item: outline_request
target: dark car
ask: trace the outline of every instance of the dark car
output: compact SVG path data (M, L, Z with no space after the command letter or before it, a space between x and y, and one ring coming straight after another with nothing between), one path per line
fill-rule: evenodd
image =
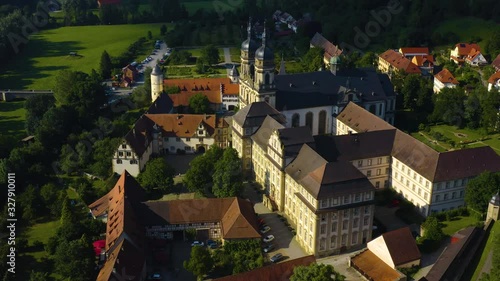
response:
M270 259L271 262L275 263L280 261L283 257L284 256L280 253L276 254L272 257Z
M266 246L263 248L263 250L266 254L267 253L273 250L274 249L274 245L272 244L270 244Z

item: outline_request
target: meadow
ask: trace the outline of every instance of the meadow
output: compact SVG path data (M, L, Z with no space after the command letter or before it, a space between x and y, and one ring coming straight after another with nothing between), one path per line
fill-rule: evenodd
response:
M129 45L141 37L147 37L148 30L152 32L153 39L160 38L160 28L162 23L151 24L95 26L64 27L43 31L30 37L29 42L21 52L10 61L0 67L0 82L2 88L21 89L53 89L56 75L61 71L69 70L89 72L93 69L98 69L101 55L105 49L111 56L119 56L127 49ZM70 56L69 52L77 52L78 56ZM168 28L174 28L169 23ZM143 57L146 53L139 56Z
M448 20L444 21L436 27L434 31L439 33L444 34L448 32L452 32L456 34L459 38L461 42L469 42L473 39L482 39L478 43L483 51L496 26L495 22L486 21L482 19L473 17L462 17L456 19ZM447 46L439 46L435 48L437 50L451 48L454 44Z
M13 101L9 102L0 102L0 131L2 135L10 136L15 137L18 141L26 136L25 130L26 110L24 109L24 105L25 101Z

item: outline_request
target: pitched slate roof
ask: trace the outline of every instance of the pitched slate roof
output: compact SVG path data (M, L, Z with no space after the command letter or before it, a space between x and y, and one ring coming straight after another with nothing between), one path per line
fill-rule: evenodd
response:
M383 59L393 66L393 67L397 69L411 74L411 73L420 74L421 72L419 68L407 58L403 55L391 49L390 49L378 56Z
M338 114L337 119L348 126L353 129L357 132L362 132L382 130L386 130L397 129L379 117L373 114L356 104L351 102Z
M145 113L148 114L169 114L174 113L173 110L173 102L169 95L165 93L161 93L154 102L153 102Z
M319 33L317 32L310 41L310 44L314 46L314 47L321 48L325 50L325 54L324 55L328 60L333 56L338 56L342 54L342 50L337 46L333 44L325 38Z
M213 279L213 281L251 281L255 280L264 281L288 281L293 273L294 268L298 266L307 266L315 262L315 257L312 255L303 257L275 264L273 264L259 268L246 272L234 275Z
M255 143L264 148L266 148L268 144L269 140L271 136L275 130L284 128L284 125L280 124L280 123L270 116L266 116L266 117L259 128L251 137L251 138Z
M162 201L152 201L143 203L143 207L141 211L141 216L143 223L147 226L153 226L169 224L208 223L221 222L223 231L224 238L257 238L261 237L257 230L257 219L251 203L245 200L233 197L233 198L190 199L184 200Z
M241 109L233 116L233 120L237 122L240 126L244 128L253 127L257 127L261 126L263 122L268 115L272 117L282 124L286 124L286 119L281 113L271 106L266 102L254 102Z
M384 241L387 248L391 256L392 261L396 267L417 260L421 259L421 254L413 237L409 227L405 227L385 233L381 236Z
M451 83L456 85L460 84L459 83L448 69L444 68L443 69L443 70L436 74L434 77L438 80L443 83Z
M389 96L394 96L394 91L392 85L385 79L386 75L379 75L373 68L359 68L361 69L341 70L335 75L328 71L322 71L306 73L277 75L275 78L276 88L276 108L281 111L304 108L308 108L335 105L344 100L344 97L350 93L355 93L361 99L365 101L385 100Z

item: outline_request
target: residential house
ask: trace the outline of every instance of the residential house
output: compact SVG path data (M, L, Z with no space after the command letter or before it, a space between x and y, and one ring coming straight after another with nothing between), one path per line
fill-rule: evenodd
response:
M459 83L448 69L444 68L444 69L434 76L434 85L433 87L434 93L438 93L444 88L454 88L459 85Z
M232 81L238 81L239 73L237 71L233 72L231 78L208 78L186 79L164 79L164 89L170 89L177 88L178 93L169 95L174 102L174 107L178 108L180 106L188 106L189 102L189 98L198 93L205 95L210 101L212 109L217 111L222 110L233 110L238 104L238 97L239 87L238 83Z
M469 53L465 59L465 62L473 66L485 65L488 63L487 61L481 53L480 51L473 48L470 53Z
M468 44L470 43L459 43L455 45L455 47L450 53L450 60L454 61L455 63L460 64L464 63L468 59L467 63L471 64L474 63L485 62L484 57L480 54L481 50L480 46L475 43Z
M113 157L113 172L120 173L124 170L129 171L133 176L137 176L149 160L152 154L181 153L203 153L213 144L223 147L228 146L228 123L220 120L216 115L169 114L143 114L140 119L136 121L133 128L126 134L122 142L116 151Z
M408 226L392 231L383 234L377 238L367 243L367 250L366 250L350 258L350 265L354 268L369 280L379 281L386 280L406 280L405 276L397 269L402 268L410 268L413 266L420 266L421 255L414 238Z
M390 74L391 77L393 73L400 72L408 74L421 74L422 72L419 67L415 64L409 59L402 54L394 50L390 49L379 55L378 68L381 72Z
M398 51L407 58L411 60L413 57L418 56L426 56L430 54L429 49L428 47L401 47Z
M319 33L316 33L313 37L310 42L310 47L320 48L324 50L324 54L323 61L326 67L329 67L331 58L335 56L339 56L342 54L342 50L337 46L332 43L325 38Z
M399 192L401 196L415 205L425 217L431 213L448 210L464 206L465 187L470 180L485 171L500 172L500 156L490 147L482 147L442 152L438 152L407 134L396 129L392 140L388 135L386 142L392 143L392 148L386 156L390 158L390 167L389 186ZM365 109L351 102L337 117L337 127L346 128L337 133L353 132L350 134L382 130L386 128L373 120L379 118L368 112L362 113Z
M495 70L496 72L500 72L500 53L493 61L491 65L492 65L492 66Z
M434 57L429 53L429 48L425 47L403 47L399 49L399 53L400 53L408 59L414 64L418 66L422 72L423 76L433 74L434 64Z
M120 84L121 87L131 87L133 83L137 80L138 73L137 69L129 64L126 67L122 68L122 80Z
M497 90L499 93L500 91L500 72L497 72L490 76L490 77L488 80L488 91Z
M478 252L481 252L480 246L485 238L485 232L483 229L475 227L469 227L459 231L452 236L450 243L439 257L425 277L419 280L431 281L452 280L460 280L464 276L465 272L470 266Z
M228 276L220 278L213 279L213 281L248 281L252 280L267 281L289 281L293 273L294 268L298 266L308 266L314 264L316 260L313 255L308 256L269 265L246 272L238 274Z

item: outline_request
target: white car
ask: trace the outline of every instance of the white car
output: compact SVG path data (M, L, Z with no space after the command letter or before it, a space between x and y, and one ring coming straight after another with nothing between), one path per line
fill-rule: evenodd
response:
M263 242L268 243L274 240L276 238L272 235L269 235L263 238Z
M270 231L272 229L268 226L266 226L261 229L260 230L261 233L264 234Z
M204 246L204 242L198 241L194 241L191 245L192 247L197 246Z

